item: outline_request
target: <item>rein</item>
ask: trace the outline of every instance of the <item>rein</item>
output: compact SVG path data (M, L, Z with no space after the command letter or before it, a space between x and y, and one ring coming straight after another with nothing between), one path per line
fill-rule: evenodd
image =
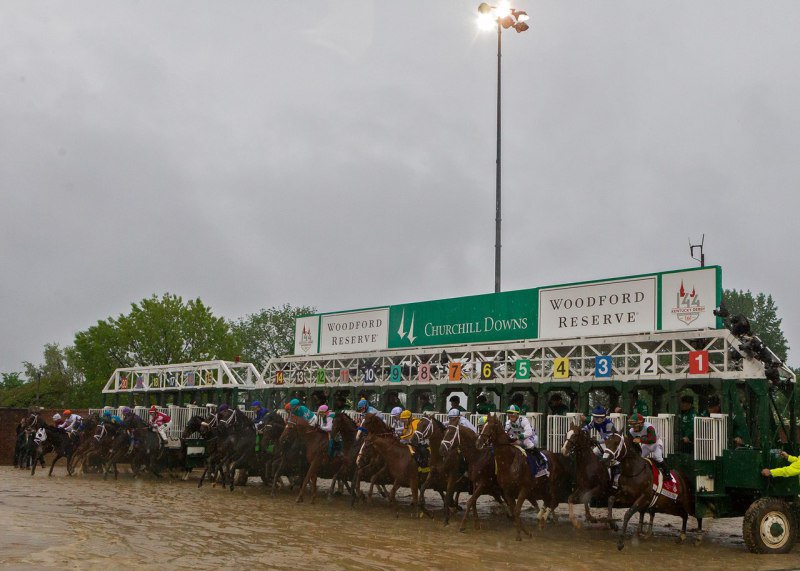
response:
M456 425L453 436L448 440L442 438L441 446L449 453L450 449L460 444L460 427Z

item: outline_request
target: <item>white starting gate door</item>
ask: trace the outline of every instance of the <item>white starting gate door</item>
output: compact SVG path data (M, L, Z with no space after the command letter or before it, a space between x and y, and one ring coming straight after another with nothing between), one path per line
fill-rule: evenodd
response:
M662 440L663 446L663 455L665 458L670 454L674 453L674 414L659 414L656 416L646 416L645 420L654 426L657 436Z
M714 460L718 457L722 456L728 445L727 414L712 414L711 417L695 417L694 422L694 460Z
M574 412L563 415L548 415L547 420L547 450L555 453L560 452L566 439L566 435L571 424L580 424L582 415Z

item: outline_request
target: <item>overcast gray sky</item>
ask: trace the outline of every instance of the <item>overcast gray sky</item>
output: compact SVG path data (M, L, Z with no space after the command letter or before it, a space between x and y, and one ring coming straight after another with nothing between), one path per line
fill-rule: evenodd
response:
M166 291L207 302L218 315L234 318L288 301L329 311L493 292L496 36L475 29L477 0L336 1L3 1L0 17L0 372L20 370L22 360L40 361L44 343L71 344L74 334L109 316L129 312L130 303ZM791 346L800 349L797 206L800 171L800 1L545 1L519 0L515 6L531 13L530 31L503 35L503 290L689 267L688 240L705 234L707 262L723 266L723 285L773 293ZM790 364L800 365L800 351L790 351Z

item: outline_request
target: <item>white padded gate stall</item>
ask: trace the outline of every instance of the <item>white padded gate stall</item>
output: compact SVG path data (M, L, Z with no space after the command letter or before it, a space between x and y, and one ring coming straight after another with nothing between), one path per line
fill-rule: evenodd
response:
M671 414L659 414L656 416L646 416L645 420L653 425L659 438L663 441L663 456L666 457L674 452L674 419L675 415Z
M581 413L568 413L565 415L549 415L547 418L547 450L555 453L560 452L565 442L567 433L571 424L581 424Z
M695 417L694 422L694 460L714 460L722 455L728 444L727 439L727 414L712 414L711 417Z

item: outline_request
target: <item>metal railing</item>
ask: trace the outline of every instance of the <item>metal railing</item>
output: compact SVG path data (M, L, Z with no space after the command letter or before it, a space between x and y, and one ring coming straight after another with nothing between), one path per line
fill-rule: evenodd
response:
M718 457L722 456L724 451L728 448L728 432L727 428L728 420L728 415L724 414L713 414L709 417L695 417L694 422L694 460L714 460Z

